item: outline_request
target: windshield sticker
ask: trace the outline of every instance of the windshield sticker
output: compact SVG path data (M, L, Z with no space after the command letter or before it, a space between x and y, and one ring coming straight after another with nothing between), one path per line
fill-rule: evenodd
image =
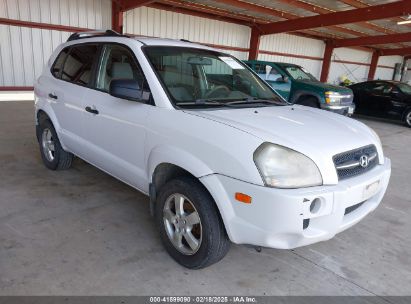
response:
M230 57L218 57L233 69L245 69L244 67L232 58Z

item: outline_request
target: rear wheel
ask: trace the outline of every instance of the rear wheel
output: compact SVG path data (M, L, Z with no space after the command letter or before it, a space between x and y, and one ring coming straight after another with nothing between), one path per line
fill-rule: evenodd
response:
M66 151L62 148L53 124L48 120L41 120L39 127L39 142L41 155L43 162L48 169L55 170L61 170L70 168L72 163L73 158L73 154Z
M297 104L303 105L306 106L316 108L320 108L317 99L314 97L311 96L307 97L303 97L298 100Z
M411 109L410 109L408 110L407 110L404 116L404 121L406 126L411 128Z
M163 244L168 253L179 263L187 268L198 269L206 267L217 262L223 258L229 250L230 242L228 238L223 224L214 201L210 195L199 182L192 178L182 177L181 178L173 180L164 185L160 191L156 206L156 220L160 233Z

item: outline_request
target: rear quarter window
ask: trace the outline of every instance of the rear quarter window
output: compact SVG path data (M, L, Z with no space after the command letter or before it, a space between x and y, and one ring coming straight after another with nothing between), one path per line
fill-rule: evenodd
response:
M53 64L51 68L51 72L54 77L59 78L61 77L61 74L66 57L67 59L67 55L69 52L69 48L67 47L60 52Z
M80 45L71 47L70 51L65 61L61 76L61 79L67 81L80 85L85 86L89 85L92 78L93 65L96 61L98 59L99 49L98 45L88 44L86 45Z

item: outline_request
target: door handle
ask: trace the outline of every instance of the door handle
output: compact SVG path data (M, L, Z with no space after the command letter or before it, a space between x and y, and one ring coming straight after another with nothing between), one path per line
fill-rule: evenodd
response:
M48 94L49 98L51 98L57 100L58 98L58 96L51 93Z
M86 111L96 115L100 113L99 112L97 109L90 108L92 107L87 106L85 109Z

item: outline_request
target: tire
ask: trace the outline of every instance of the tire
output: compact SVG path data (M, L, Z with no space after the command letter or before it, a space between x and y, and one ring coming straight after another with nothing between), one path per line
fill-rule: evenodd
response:
M71 167L73 158L73 154L66 151L62 148L53 124L49 120L45 119L39 122L39 143L41 155L44 165L48 168L52 170L62 170L67 169Z
M297 103L297 104L310 107L316 108L320 108L317 99L314 97L307 97L305 98L301 98Z
M409 109L405 112L404 117L404 122L406 126L411 128L411 109Z
M158 227L163 245L172 258L185 267L192 269L200 269L211 265L221 260L227 253L231 244L229 240L222 221L214 201L210 195L200 183L194 179L189 177L181 177L166 183L161 189L156 204L156 223ZM176 206L176 201L182 202L180 210L185 212L178 212ZM190 225L190 221L197 224ZM193 242L193 237L198 242ZM178 218L177 214L181 214Z

